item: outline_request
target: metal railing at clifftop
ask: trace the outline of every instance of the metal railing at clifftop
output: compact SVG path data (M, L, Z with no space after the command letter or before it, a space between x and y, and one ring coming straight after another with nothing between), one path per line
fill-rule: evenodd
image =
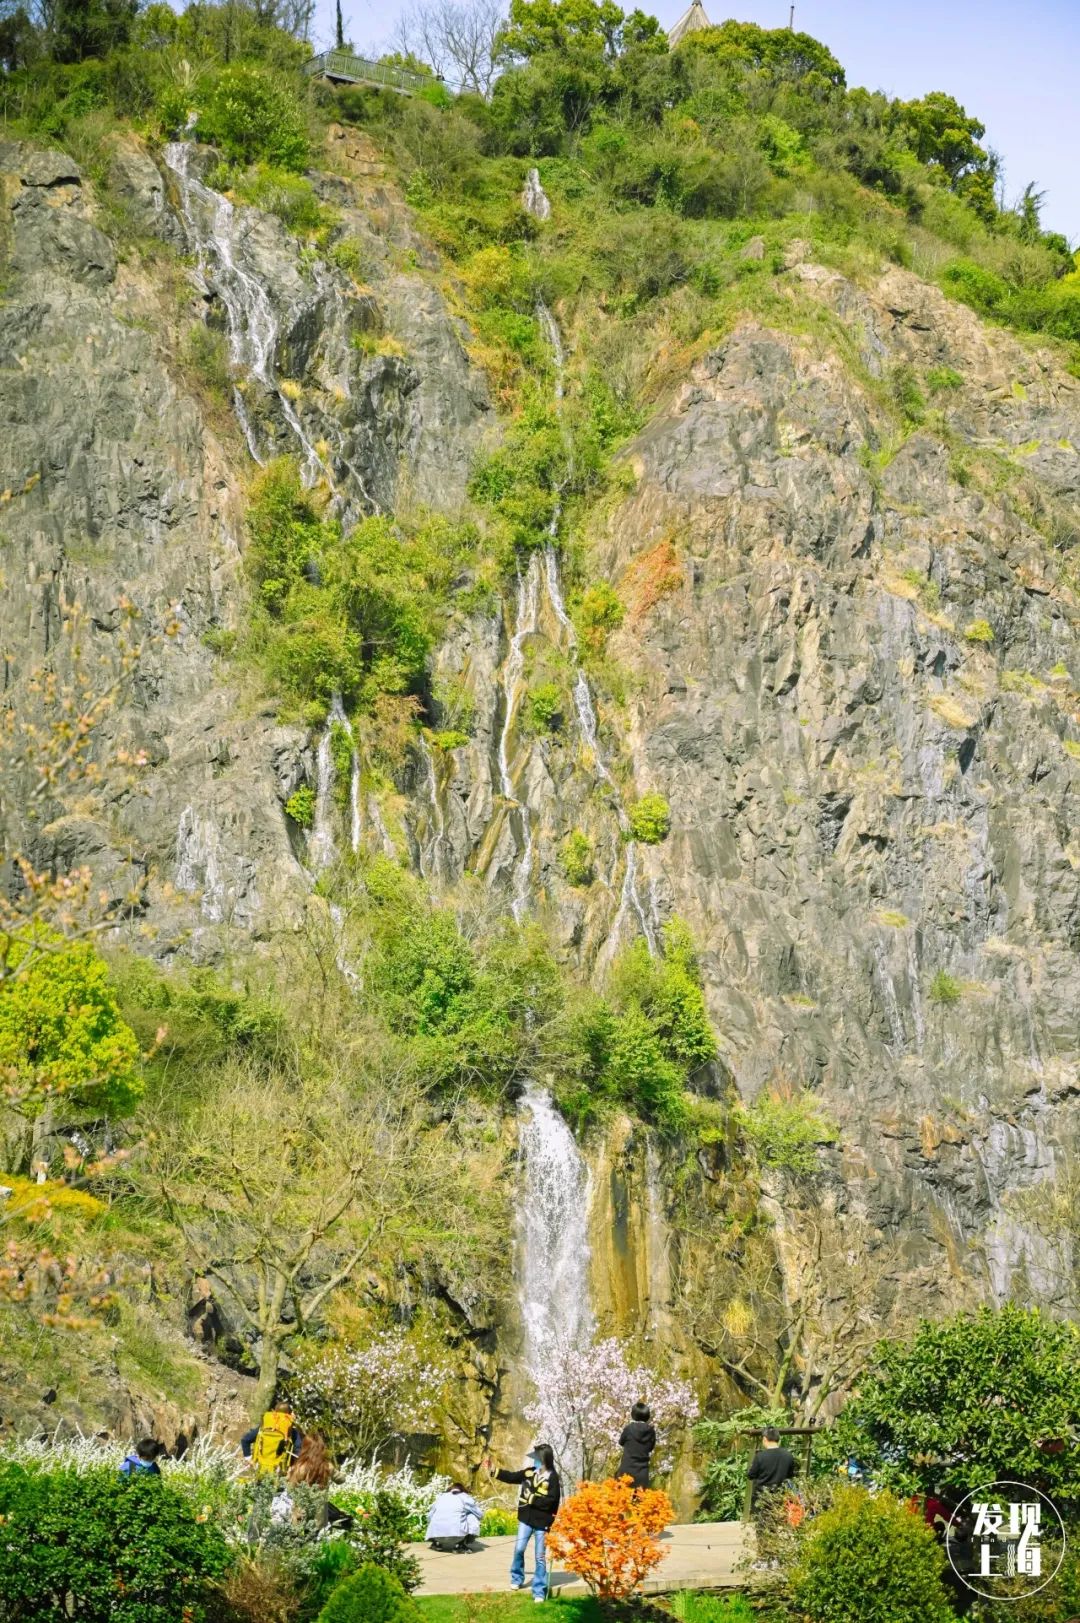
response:
M433 78L390 64L369 60L346 51L334 50L315 55L304 64L305 73L343 83L366 84L408 95L414 94L436 82Z

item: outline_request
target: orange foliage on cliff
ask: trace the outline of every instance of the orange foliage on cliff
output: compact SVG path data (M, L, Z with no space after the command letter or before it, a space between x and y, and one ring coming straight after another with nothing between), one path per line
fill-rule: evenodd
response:
M581 1578L593 1594L601 1600L625 1599L634 1593L648 1574L665 1558L666 1552L656 1537L675 1517L670 1498L663 1491L634 1489L628 1476L596 1483L586 1482L560 1508L547 1542L553 1555Z
M630 625L638 624L663 597L676 590L683 583L683 570L672 538L666 537L650 549L636 557L627 568L620 583L620 593L626 604Z

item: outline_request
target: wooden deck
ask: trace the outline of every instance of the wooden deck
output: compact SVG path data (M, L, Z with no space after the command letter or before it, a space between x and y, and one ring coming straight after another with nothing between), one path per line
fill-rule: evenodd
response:
M749 1529L742 1522L682 1524L670 1528L661 1538L668 1554L642 1587L646 1593L663 1593L686 1589L716 1589L736 1587L744 1581L738 1570ZM473 1551L462 1553L432 1552L427 1544L414 1544L411 1549L421 1562L422 1579L418 1595L444 1595L509 1591L509 1570L514 1541L509 1535L481 1539ZM564 1594L585 1593L581 1579L555 1565L552 1574L552 1587ZM526 1557L527 1583L532 1575L532 1549Z

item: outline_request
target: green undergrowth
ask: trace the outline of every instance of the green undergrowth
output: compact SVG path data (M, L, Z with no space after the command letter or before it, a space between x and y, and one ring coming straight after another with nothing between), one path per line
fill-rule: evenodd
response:
M483 572L478 532L472 524L429 515L407 524L380 515L363 520L346 535L337 519L328 517L320 497L302 486L295 463L285 458L268 466L254 482L249 500L247 566L256 591L248 651L289 712L319 719L336 691L348 707L370 710L381 697L418 696L426 686L429 659L452 603L467 606Z
M629 1109L671 1132L686 1129L693 1115L686 1088L717 1052L704 1007L697 963L689 933L676 920L665 929L662 956L654 961L640 941L615 963L603 995L580 987L556 961L540 928L501 923L479 934L466 928L452 909L433 905L419 882L381 857L363 866L363 885L347 911L367 987L383 1022L403 1046L404 1062L440 1090L471 1087L497 1099L539 1075L547 1077L562 1107L583 1128L617 1105Z

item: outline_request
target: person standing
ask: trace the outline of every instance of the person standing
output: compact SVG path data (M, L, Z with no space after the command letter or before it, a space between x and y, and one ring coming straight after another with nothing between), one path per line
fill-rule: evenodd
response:
M762 1446L754 1455L750 1463L747 1475L752 1486L751 1495L751 1509L755 1508L763 1492L774 1490L782 1487L795 1476L797 1467L794 1455L780 1443L780 1431L775 1427L767 1427L763 1433Z
M622 1454L616 1475L620 1477L629 1476L635 1488L648 1489L650 1484L650 1457L656 1446L657 1436L651 1420L651 1412L648 1405L639 1401L632 1406L630 1422L625 1426L619 1438Z
M263 1475L286 1474L298 1460L305 1439L289 1407L282 1402L264 1414L261 1424L251 1428L241 1437L240 1444L243 1457L250 1462L257 1474Z
M534 1603L541 1604L547 1599L548 1573L546 1558L546 1537L555 1519L561 1497L561 1484L555 1468L553 1449L547 1444L540 1443L533 1446L523 1469L518 1471L494 1470L496 1480L519 1486L518 1509L518 1527L510 1573L511 1589L518 1590L525 1588L525 1554L531 1540L534 1544L534 1573L531 1587ZM487 1458L484 1463L487 1470L492 1472L492 1462Z

